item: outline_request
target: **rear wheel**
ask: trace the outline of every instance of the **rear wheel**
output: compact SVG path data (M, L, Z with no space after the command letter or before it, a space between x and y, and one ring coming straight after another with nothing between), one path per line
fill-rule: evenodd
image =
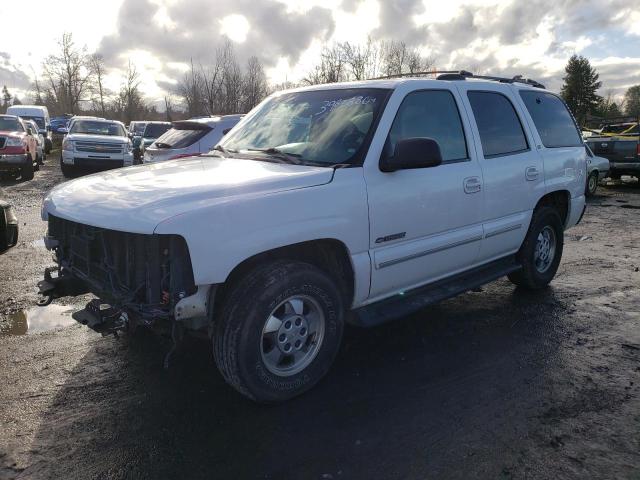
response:
M216 364L227 382L242 394L258 402L273 403L286 400L302 393L314 386L328 371L339 349L343 330L343 300L333 280L320 269L306 263L277 261L256 268L234 284L227 293L222 307L213 323L213 347Z
M32 180L34 177L34 168L33 159L29 156L26 164L21 168L20 172L22 180Z
M508 279L518 286L530 289L538 289L546 287L556 274L562 256L564 237L564 229L560 216L555 208L546 206L535 209L527 235L519 251L516 255L518 262L522 265L522 269L509 275Z
M596 172L592 172L589 176L587 180L586 190L585 192L587 196L594 196L598 186L598 173Z

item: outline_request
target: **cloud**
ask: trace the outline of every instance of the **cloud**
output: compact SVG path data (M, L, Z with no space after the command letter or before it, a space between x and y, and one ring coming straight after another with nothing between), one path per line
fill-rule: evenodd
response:
M0 87L5 85L11 89L17 89L23 92L29 90L31 85L31 80L28 75L12 62L10 54L6 52L0 52Z
M192 57L195 61L205 61L212 58L217 47L225 41L223 19L242 17L245 31L241 36L232 39L244 41L234 44L238 58L242 61L253 55L257 55L266 66L275 66L280 57L287 57L291 63L296 63L301 55L311 44L313 40L329 40L334 28L331 10L315 6L304 12L289 11L284 3L274 0L219 0L215 2L208 0L198 0L162 2L147 0L125 0L119 11L116 32L104 38L98 49L110 63L117 63L128 50L147 50L165 62L175 62L188 63Z

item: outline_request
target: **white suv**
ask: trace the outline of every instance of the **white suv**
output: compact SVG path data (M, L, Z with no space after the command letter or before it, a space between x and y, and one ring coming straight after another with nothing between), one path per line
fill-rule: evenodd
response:
M49 269L39 287L46 300L90 291L100 298L75 317L101 331L139 326L169 327L177 340L185 330L200 330L211 338L215 360L226 381L244 395L261 402L282 401L306 391L326 374L338 351L346 319L369 327L506 275L518 286L535 289L545 287L554 277L562 255L564 231L579 222L585 210L586 151L575 123L560 97L521 79L480 80L466 73L431 79L400 79L314 86L273 94L246 116L210 155L143 166L83 178L57 186L44 200L43 215L49 226L46 245L57 252L57 276Z
M127 135L124 125L119 121L91 118L74 118L70 123L70 128L62 143L62 148L60 162L62 172L65 177L71 176L79 169L103 170L123 167L133 164L132 144Z

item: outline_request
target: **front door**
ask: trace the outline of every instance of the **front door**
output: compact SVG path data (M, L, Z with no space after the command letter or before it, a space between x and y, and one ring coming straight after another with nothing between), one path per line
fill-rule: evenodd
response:
M482 174L473 149L468 144L470 133L460 114L458 93L447 89L413 91L407 94L402 101L388 133L383 155L391 155L397 141L404 138L427 137L438 141L444 162L438 167L406 170L386 173L374 168L365 170L370 215L370 248L372 267L370 296L371 300L430 282L468 268L476 262L483 234L480 218L483 201Z

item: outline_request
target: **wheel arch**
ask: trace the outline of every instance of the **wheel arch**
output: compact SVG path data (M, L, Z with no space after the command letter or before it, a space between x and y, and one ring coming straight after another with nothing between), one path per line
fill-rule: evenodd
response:
M534 211L544 206L549 206L557 209L557 210L560 215L563 225L566 225L569 218L571 195L568 190L555 190L557 191L550 192L541 197L535 206Z
M324 239L311 240L279 247L258 253L244 260L234 267L228 275L224 283L220 284L215 293L214 305L220 305L225 295L226 287L239 279L249 271L261 264L277 260L288 260L305 262L315 266L335 279L339 284L339 290L344 293L345 304L350 305L353 301L355 289L355 272L350 253L346 245L342 241L331 238L322 238Z

